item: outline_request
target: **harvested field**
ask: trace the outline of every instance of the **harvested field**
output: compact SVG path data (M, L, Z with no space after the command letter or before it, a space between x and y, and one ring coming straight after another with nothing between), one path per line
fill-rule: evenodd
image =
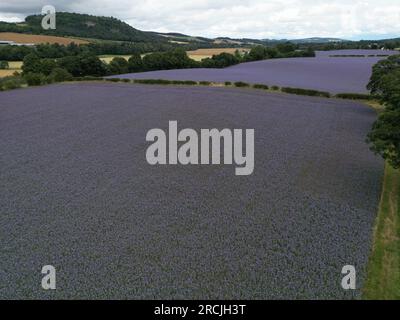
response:
M23 61L8 61L9 67L9 69L18 70L22 69Z
M217 55L221 53L227 53L234 54L237 50L242 53L245 52L249 51L251 49L245 48L211 48L209 49L199 49L191 51L187 51L188 56L193 59L197 61L201 61L203 59L212 57L213 55Z
M4 69L0 69L0 78L8 76L12 76L16 70L7 69L3 70Z
M316 58L299 58L275 59L244 63L223 69L204 69L206 68L156 71L113 76L119 78L149 79L187 80L223 82L228 81L242 81L250 83L258 83L265 84L270 86L274 85L318 90L321 91L327 91L334 94L343 92L360 93L368 93L366 86L370 78L372 70L372 66L383 58L375 57L367 57L329 58L324 54L318 53Z
M77 44L86 44L90 42L80 39L71 38L54 36L40 35L34 35L17 33L7 32L0 32L0 40L9 41L13 41L17 43L26 44L33 43L31 44L49 43L51 44L56 43L64 45L67 45L73 42Z
M360 296L371 246L372 232L380 195L384 162L369 151L364 139L377 115L373 110L360 103L342 100L276 94L253 90L201 87L147 86L115 83L80 83L55 85L0 92L0 205L2 218L0 222L0 298L182 298L260 299L267 298L328 298L349 299ZM233 166L150 166L145 159L147 130L154 128L168 129L168 120L178 120L178 128L255 128L255 172L249 176L235 177ZM49 292L40 289L40 267L47 264L55 265L57 272L57 291ZM357 291L345 291L340 287L341 270L346 263L357 267Z
M21 61L9 61L9 69L0 69L0 78L13 75L15 71L20 72L22 72L22 66L23 62Z

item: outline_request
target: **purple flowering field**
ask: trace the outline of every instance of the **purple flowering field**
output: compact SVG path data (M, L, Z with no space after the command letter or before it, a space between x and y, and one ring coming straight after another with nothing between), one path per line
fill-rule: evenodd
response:
M235 81L242 81L250 83L257 83L269 85L285 86L326 91L334 94L339 93L368 93L366 86L371 75L373 65L383 58L381 57L329 57L329 55L346 54L344 55L357 54L398 54L398 51L364 50L340 50L336 51L317 52L316 58L300 58L274 59L244 63L223 69L208 69L204 68L157 71L119 75L110 77L137 79L156 79L179 80L210 81L216 82Z
M233 88L154 86L113 83L80 83L52 85L0 92L0 211L0 298L40 298L63 299L79 298L118 299L280 299L351 299L360 297L371 246L373 227L382 184L383 161L369 150L364 138L376 117L374 110L358 102L283 94ZM178 120L178 129L189 128L255 128L255 170L251 176L235 176L232 165L152 166L146 162L146 133L153 128L168 129L168 120ZM51 263L57 270L57 291L41 291L39 267ZM357 290L344 291L340 286L341 270L344 264L355 265L357 272ZM282 65L282 61L268 61L242 65L229 70L257 70L256 65ZM285 69L311 66L310 62L289 61Z

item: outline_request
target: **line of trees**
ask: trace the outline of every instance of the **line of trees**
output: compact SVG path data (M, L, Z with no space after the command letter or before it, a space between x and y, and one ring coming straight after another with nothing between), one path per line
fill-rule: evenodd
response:
M41 74L45 76L49 76L54 68L62 68L75 77L92 76L102 76L132 72L149 71L154 70L192 68L199 67L201 64L189 58L183 49L176 49L171 51L158 53L149 54L142 58L140 54L134 54L127 60L120 57L116 57L107 65L96 56L89 52L85 52L75 55L66 56L59 58L42 58L35 52L27 55L23 60L22 70L24 75L32 73Z
M164 52L158 52L147 54L143 57L139 53L135 53L127 60L121 57L116 57L108 64L102 61L99 57L86 47L71 44L67 46L53 45L40 45L23 57L22 76L28 85L37 85L56 82L67 81L74 78L95 77L101 77L110 75L158 70L193 68L223 68L243 62L275 58L299 56L313 56L313 52L296 50L296 47L286 44L272 48L257 46L251 49L249 53L242 54L238 51L234 54L222 53L203 60L199 62L189 58L185 50L180 48ZM8 83L12 83L12 79L8 79Z
M24 58L22 68L24 76L31 74L39 74L45 76L49 76L53 70L59 68L63 69L73 76L75 77L88 76L103 76L108 74L107 65L101 61L98 57L90 54L82 54L75 56L68 56L57 59L46 58L42 59L35 53L31 53Z
M400 47L400 37L395 39L379 40L370 40L350 41L346 41L326 43L311 43L299 44L299 47L305 49L308 47L316 51L327 51L336 50L353 49L351 50L358 49L381 49L383 48L389 50L394 50Z
M235 54L223 53L204 59L200 62L194 60L189 58L183 49L177 49L166 52L159 52L146 55L142 58L139 54L135 54L127 61L122 58L114 58L109 65L109 72L112 74L121 74L131 72L140 72L158 70L193 68L224 68L244 62L278 58L305 57L314 57L316 52L309 50L297 50L295 46L289 43L280 45L273 48L258 46L252 48L249 53L242 54L237 50Z
M38 73L48 76L54 68L63 68L74 77L91 76L104 76L108 75L159 70L194 68L223 68L243 62L285 57L304 56L302 57L314 56L314 52L297 50L296 47L290 44L283 44L274 48L259 46L252 48L249 53L242 54L238 51L234 54L222 53L203 60L199 62L189 58L185 50L181 48L177 48L166 52L158 52L147 54L142 58L140 52L132 54L129 60L119 57L114 58L109 64L103 63L89 47L72 44L67 46L53 45L39 45L23 57L23 74Z
M400 55L395 55L379 62L373 67L373 72L368 87L372 94L379 95L385 107L384 111L380 113L378 119L374 124L372 130L368 136L368 141L372 143L372 149L375 153L379 154L391 164L395 168L400 168Z

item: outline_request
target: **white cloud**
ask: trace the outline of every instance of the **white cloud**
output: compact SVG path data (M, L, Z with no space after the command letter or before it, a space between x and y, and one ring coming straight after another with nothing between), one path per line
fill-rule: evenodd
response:
M193 35L199 35L212 37L223 36L259 38L297 38L315 36L329 36L351 38L372 35L400 35L400 0L330 0L288 0L284 1L272 0L179 0L174 1L162 0L121 0L117 1L105 0L60 0L62 1L22 0L17 2L10 0L2 1L0 8L0 19L12 15L17 18L21 14L29 14L35 12L40 12L41 6L45 4L52 4L60 11L70 11L117 17L125 21L138 29L165 32L180 32Z
M2 21L12 23L19 22L23 21L23 16L21 15L19 15L3 13L0 12L0 21Z

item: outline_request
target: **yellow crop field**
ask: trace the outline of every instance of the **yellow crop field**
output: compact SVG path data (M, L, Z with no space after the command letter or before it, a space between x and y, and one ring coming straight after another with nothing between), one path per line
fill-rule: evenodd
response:
M16 70L5 69L7 70L0 69L0 78L8 76L12 76L13 74Z
M237 50L241 53L247 52L251 49L247 48L213 48L211 49L199 49L191 51L187 51L188 56L193 59L197 61L201 61L201 60L206 58L210 58L214 55L217 55L223 53L227 53L234 54Z
M12 76L16 71L18 72L22 72L21 67L22 69L23 62L21 61L8 61L9 67L9 69L1 69L0 72L0 79L1 77Z
M21 61L10 61L8 62L9 66L9 69L18 70L22 68L23 62Z

